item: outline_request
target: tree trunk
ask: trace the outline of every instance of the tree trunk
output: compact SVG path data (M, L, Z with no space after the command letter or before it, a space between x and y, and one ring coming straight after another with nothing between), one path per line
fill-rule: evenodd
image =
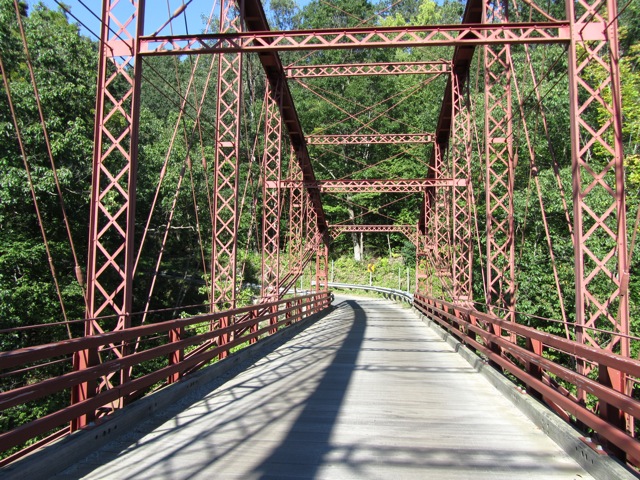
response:
M354 260L359 262L362 261L363 255L363 233L351 233L352 243L353 241ZM355 220L355 213L350 204L347 207L349 218L353 224Z

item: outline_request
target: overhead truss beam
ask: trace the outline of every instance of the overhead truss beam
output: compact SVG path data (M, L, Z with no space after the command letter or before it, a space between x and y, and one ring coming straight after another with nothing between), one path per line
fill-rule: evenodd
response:
M450 72L451 68L450 62L440 61L436 62L396 62L352 64L313 65L303 66L295 66L285 67L285 73L287 78L294 79L351 76L369 76L411 74L425 74L438 75Z
M290 141L295 156L302 172L303 181L308 184L313 184L315 180L315 175L306 144L302 128L292 96L285 75L283 66L277 51L264 49L257 54L272 89L281 88L281 94L280 101L278 105L283 124ZM260 0L244 0L245 16L245 27L248 32L256 32L265 33L270 30L262 4ZM316 219L315 224L318 231L322 234L326 233L326 220L321 200L317 190L309 190L310 206ZM221 50L209 51L215 53ZM205 53L195 51L193 53Z
M363 48L383 48L505 44L568 43L571 39L570 22L536 23L483 24L361 28L287 31L276 32L266 31L242 32L231 34L209 34L145 37L140 42L142 55L173 55L238 52L289 51L308 51ZM574 35L585 41L593 41L604 40L605 25L600 23L585 23L574 25ZM114 50L128 51L128 42L121 45L113 44Z
M316 189L323 193L416 193L423 192L429 187L437 186L450 187L464 187L467 183L465 179L431 178L423 179L374 179L352 180L320 180L313 184L305 184L306 189ZM300 184L294 181L285 180L279 183L281 188L298 188ZM269 184L268 188L276 188L276 185Z
M424 133L420 134L377 134L361 135L355 134L333 135L310 135L306 137L308 145L343 145L376 144L406 144L410 143L421 144L433 143L435 138L433 133Z
M417 225L368 225L346 224L341 224L337 225L329 225L329 231L333 240L343 233L400 233L404 235L415 244L416 240L417 229Z

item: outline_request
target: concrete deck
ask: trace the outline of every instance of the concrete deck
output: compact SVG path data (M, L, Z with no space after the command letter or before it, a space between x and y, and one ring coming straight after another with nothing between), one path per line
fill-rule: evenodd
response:
M266 479L270 478L341 479L587 479L592 477L574 462L411 311L383 299L336 297L334 311L208 395L170 418L151 419L55 478L128 479L150 478L157 479Z

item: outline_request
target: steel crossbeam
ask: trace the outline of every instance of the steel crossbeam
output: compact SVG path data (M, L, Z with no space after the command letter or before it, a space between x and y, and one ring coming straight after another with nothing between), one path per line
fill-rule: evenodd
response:
M334 239L342 233L403 233L410 239L415 236L416 230L416 225L402 225L398 224L388 225L369 225L347 224L330 224L329 226L330 234Z
M370 76L410 74L423 74L438 75L450 72L450 63L443 61L438 62L393 62L354 64L304 65L306 66L291 66L285 67L285 73L287 77L293 79L351 76Z
M463 187L467 185L467 179L435 178L427 178L423 179L355 179L333 180L319 180L312 184L303 184L308 189L316 189L323 193L417 193L425 191L427 188L435 186L446 187ZM284 180L279 184L283 188L298 188L298 183L291 180Z
M421 134L375 134L361 135L357 134L331 135L308 135L306 138L308 145L333 145L386 144L422 144L433 143L434 139L434 135L430 133L423 133Z
M264 31L233 34L208 34L146 37L141 40L142 55L174 55L239 52L288 51L312 51L334 49L377 48L407 48L411 47L504 44L568 43L571 36L568 22L542 22L538 23L517 23L497 25L478 24L422 26L331 29L284 31ZM572 30L586 40L601 40L605 38L603 24L586 23Z

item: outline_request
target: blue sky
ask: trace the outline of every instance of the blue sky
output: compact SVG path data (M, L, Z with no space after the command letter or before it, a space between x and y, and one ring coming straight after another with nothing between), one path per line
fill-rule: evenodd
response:
M188 27L189 33L201 32L205 24L205 19L209 16L214 1L216 5L216 17L219 10L219 2L215 0L191 0L184 14L176 18L173 22L173 34L185 34ZM99 18L102 4L101 0L59 0L70 8L73 15L77 17L79 21L86 25L86 29L81 26L82 33L94 39L95 37L92 33L99 34L100 30L99 26L100 22L96 19L88 9L89 7ZM170 15L169 8L172 13L184 2L181 0L146 0L145 34L152 34L167 21ZM55 0L28 0L28 4L32 6L40 2L52 9L59 9ZM170 34L171 30L167 25L160 34ZM297 0L298 5L306 5L310 0ZM124 0L120 4L129 3ZM185 27L185 15L187 20L187 24ZM71 22L75 23L74 19L70 18Z

